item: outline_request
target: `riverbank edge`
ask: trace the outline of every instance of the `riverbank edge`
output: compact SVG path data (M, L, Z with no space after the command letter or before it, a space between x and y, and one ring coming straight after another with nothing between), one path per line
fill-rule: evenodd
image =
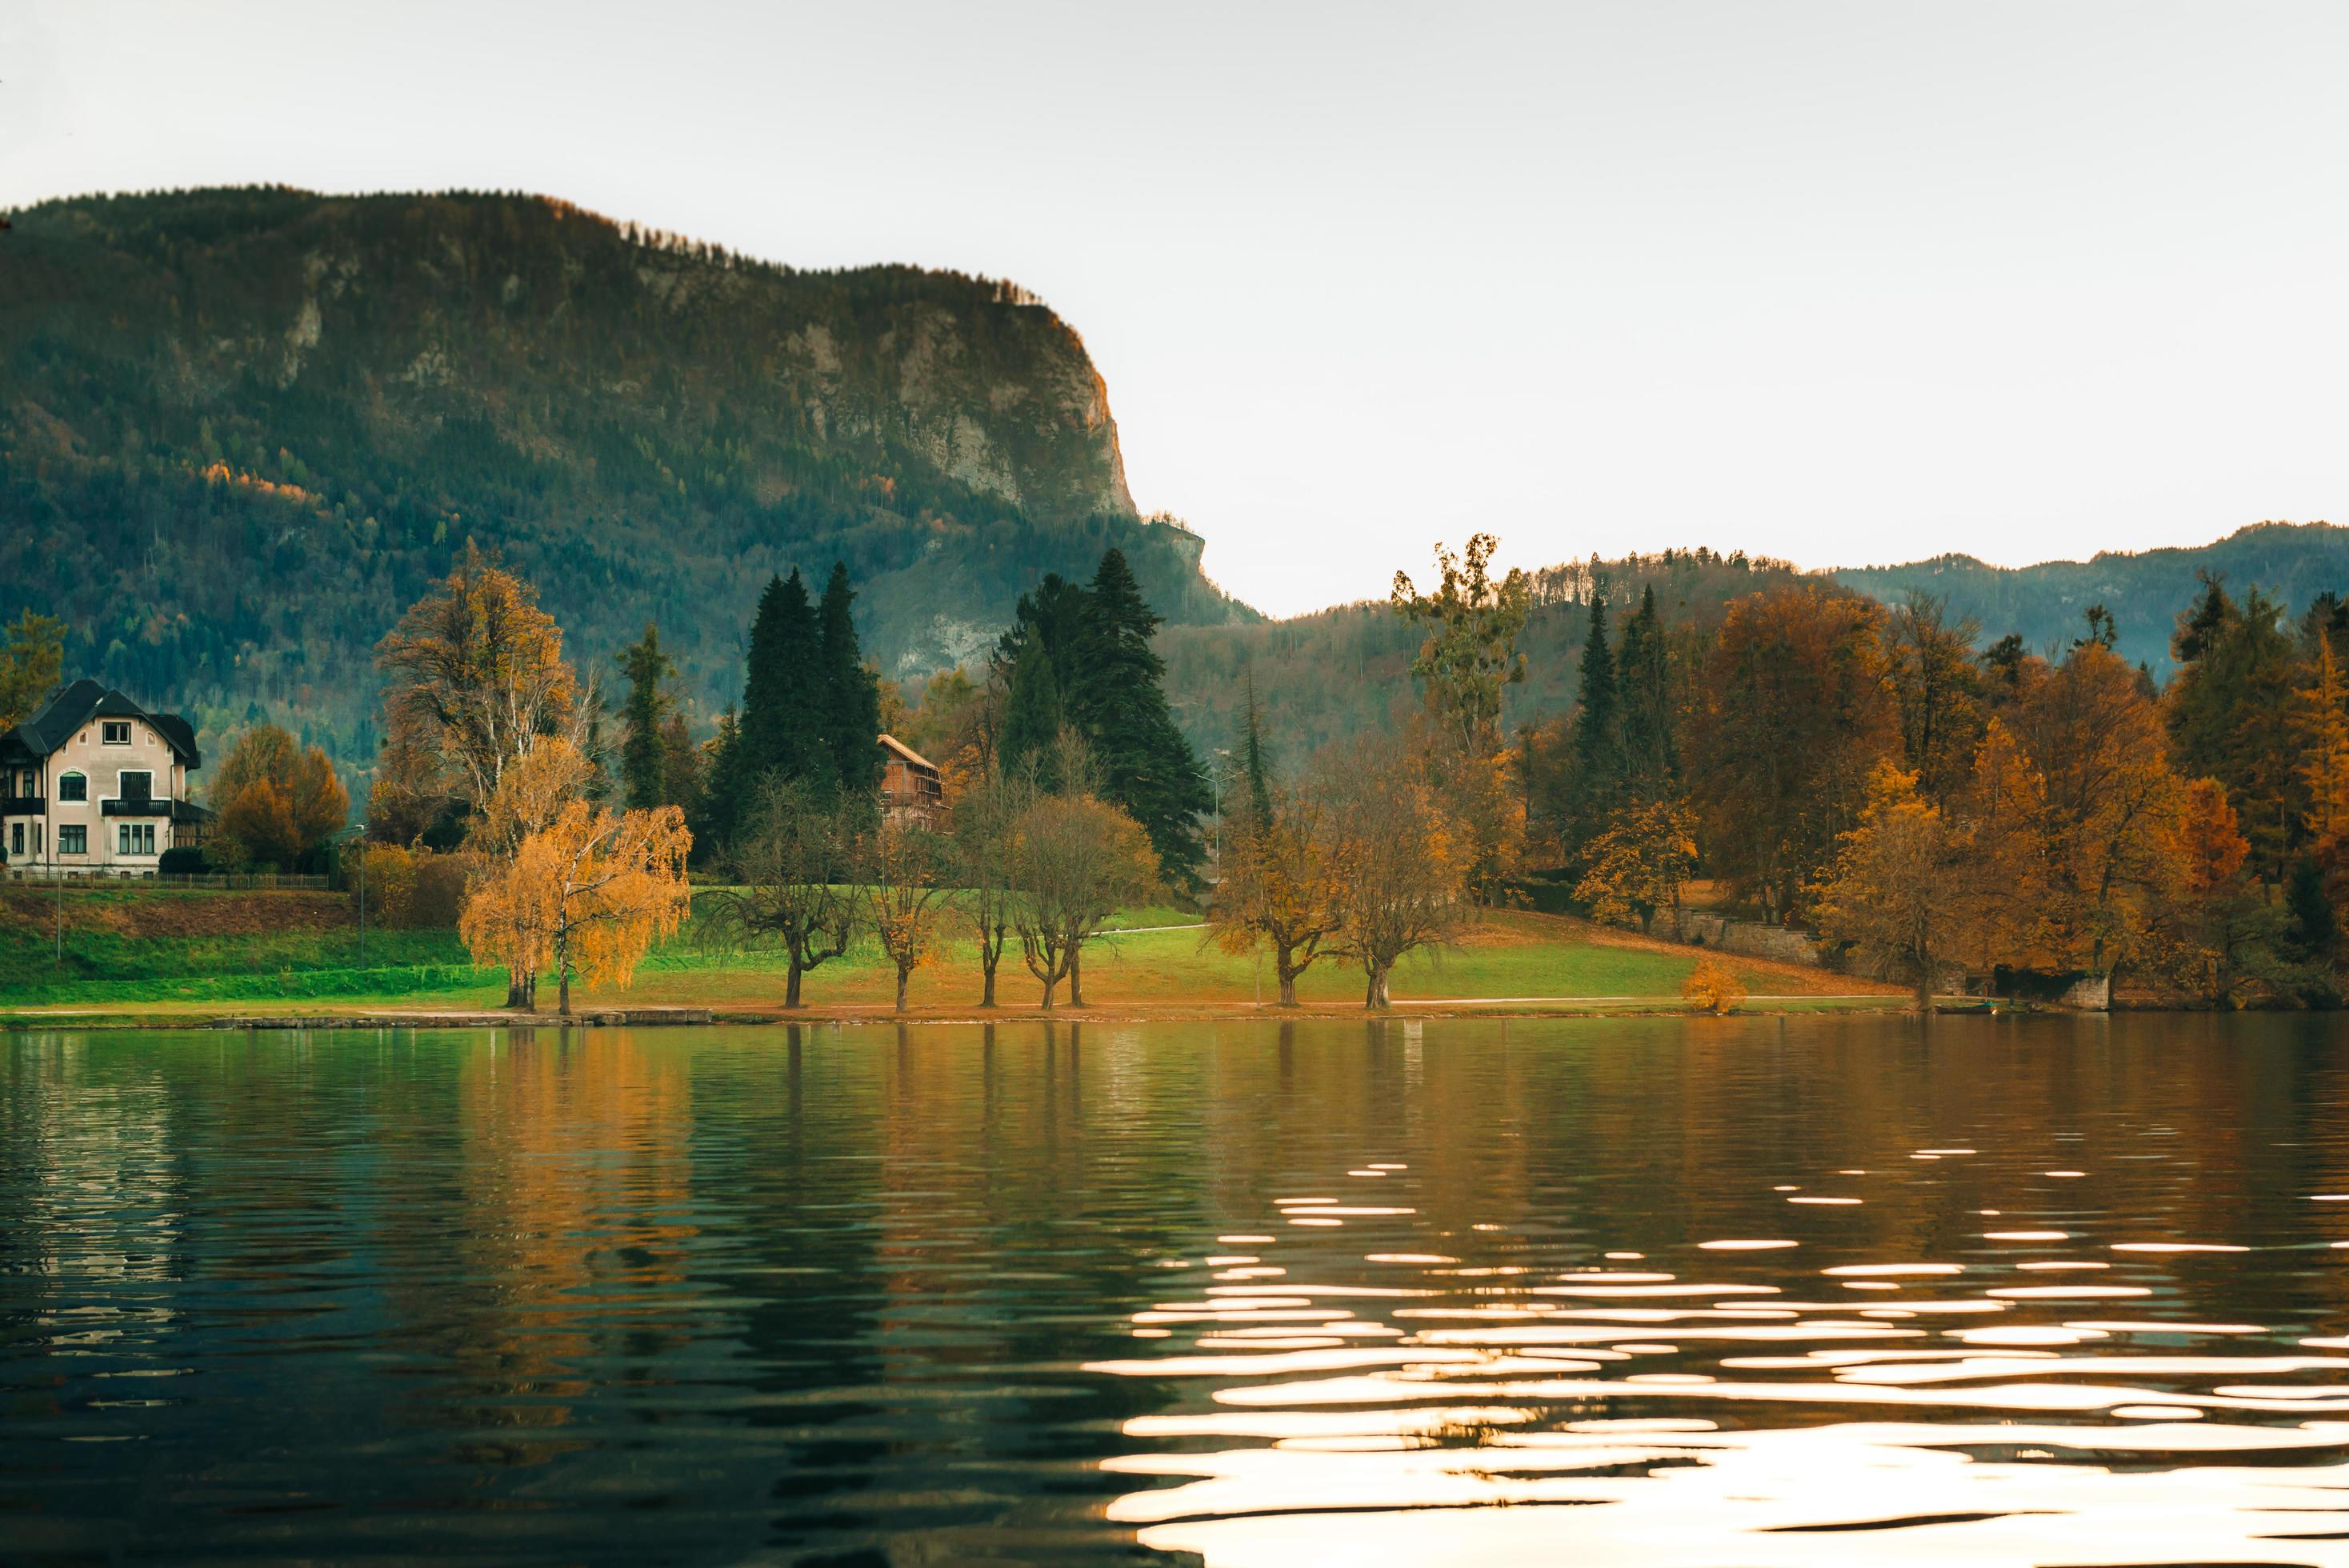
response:
M974 1025L1033 1022L1129 1025L1164 1023L1380 1020L1410 1023L1431 1019L1487 1019L1709 1016L1675 997L1529 997L1486 1004L1473 998L1403 1000L1383 1012L1340 1005L1285 1007L1250 1004L1151 1007L1101 1004L1044 1011L1035 1008L925 1007L900 1013L890 1008L839 1006L783 1009L595 1006L570 1016L440 1009L257 1012L252 1009L167 1013L136 1009L73 1008L0 1010L0 1032L83 1030L209 1030L251 1032L742 1026L790 1025ZM1835 994L1748 997L1731 1016L1831 1013L1906 1013L1911 1004L1902 995Z

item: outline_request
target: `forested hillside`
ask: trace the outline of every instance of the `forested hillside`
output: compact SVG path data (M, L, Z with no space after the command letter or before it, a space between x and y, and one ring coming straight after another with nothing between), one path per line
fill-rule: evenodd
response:
M1134 513L1103 385L1073 330L1013 284L900 267L806 273L643 232L543 198L471 194L347 198L258 189L58 201L17 212L0 240L0 619L30 606L67 622L67 667L191 712L212 738L265 715L354 763L375 750L373 645L471 537L541 583L583 666L600 668L651 619L704 718L738 694L742 634L761 587L796 563L820 581L836 558L855 576L864 645L892 673L919 674L982 651L1043 572L1082 575L1115 543L1169 621L1209 624L1247 614L1201 575L1197 536Z
M2033 653L2057 651L2085 633L2086 610L2101 603L2116 620L2116 654L2165 681L2173 670L2170 639L2178 616L2201 597L2201 574L2209 572L2239 593L2258 586L2298 617L2319 594L2349 591L2349 527L2263 523L2203 547L2101 553L2090 561L2000 569L1957 554L1900 566L1841 569L1824 574L1891 604L1913 589L1945 597L1951 620L1977 619L1983 647L2012 633ZM1419 638L1382 601L1341 606L1290 620L1216 628L1172 626L1161 634L1170 692L1185 728L1202 748L1229 747L1238 723L1245 672L1253 670L1268 723L1285 758L1298 763L1325 742L1363 733L1392 716L1392 704L1411 701L1406 672ZM1533 603L1519 645L1527 656L1527 679L1506 693L1510 727L1561 717L1572 707L1594 576L1608 578L1609 603L1621 610L1652 583L1668 623L1715 624L1728 602L1799 575L1784 562L1698 550L1548 567L1534 573ZM1416 573L1423 562L1397 563Z
M1417 701L1408 670L1423 635L1381 601L1345 605L1287 620L1217 627L1170 626L1158 633L1158 646L1167 664L1166 686L1180 723L1203 751L1233 746L1252 676L1270 746L1279 767L1295 769L1322 745L1370 732L1413 710ZM1607 601L1619 611L1653 586L1661 611L1676 624L1698 629L1716 624L1731 600L1792 581L1798 574L1785 562L1702 549L1547 567L1531 574L1531 605L1517 646L1526 657L1526 679L1505 692L1504 724L1509 729L1562 716L1573 706L1591 600L1603 578ZM1400 563L1415 576L1426 576L1428 562Z
M2018 633L2031 650L2043 652L2079 635L2085 610L2101 603L2116 618L2118 653L2127 662L2147 664L2159 680L2172 671L2170 639L2178 615L2199 597L2199 574L2208 572L2239 593L2258 586L2296 615L2318 594L2349 586L2349 529L2319 522L2302 525L2266 522L2246 527L2208 546L2099 553L2086 562L2054 562L2020 568L1998 568L1959 553L1901 565L1837 570L1834 574L1842 583L1893 603L1913 587L1944 597L1952 615L1976 618L1990 637Z

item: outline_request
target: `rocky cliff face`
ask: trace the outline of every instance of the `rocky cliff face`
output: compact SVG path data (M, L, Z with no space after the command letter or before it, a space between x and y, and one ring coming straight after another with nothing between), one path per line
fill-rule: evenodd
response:
M75 666L176 702L305 721L347 752L367 747L371 644L470 535L529 573L591 659L657 620L705 706L730 697L750 603L770 572L846 562L862 585L861 628L884 666L911 673L980 647L1043 571L1084 574L1110 543L1125 546L1163 612L1176 622L1222 619L1235 608L1200 575L1195 538L1135 516L1106 389L1074 330L1016 285L897 266L805 273L636 230L543 198L458 195L344 198L254 189L57 201L20 212L0 243L0 614L28 604L69 618Z

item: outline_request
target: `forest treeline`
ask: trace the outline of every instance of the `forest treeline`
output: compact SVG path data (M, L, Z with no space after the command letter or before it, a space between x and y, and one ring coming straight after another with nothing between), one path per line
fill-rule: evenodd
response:
M2114 977L2217 1003L2335 1003L2338 914L2349 893L2349 691L2342 669L2349 608L2328 590L2295 617L2270 594L2206 576L2169 631L2170 679L2119 656L2117 618L2103 604L2086 605L2067 644L2035 651L2013 633L1995 638L1928 593L1889 606L1825 579L1788 575L1695 614L1669 612L1655 583L1596 575L1588 591L1571 705L1504 732L1489 721L1506 690L1532 685L1534 665L1516 646L1536 594L1530 577L1485 573L1492 541L1480 536L1458 581L1447 556L1440 634L1423 638L1415 662L1429 722L1464 702L1450 687L1477 684L1483 738L1461 750L1509 779L1508 791L1456 783L1479 772L1455 760L1444 769L1454 830L1469 846L1473 885L1497 898L1520 878L1549 885L1595 918L1651 930L1675 926L1687 883L1713 880L1751 917L1809 928L1862 968L1915 984L1920 995L2015 975ZM1399 581L1396 602L1412 619L1415 602Z

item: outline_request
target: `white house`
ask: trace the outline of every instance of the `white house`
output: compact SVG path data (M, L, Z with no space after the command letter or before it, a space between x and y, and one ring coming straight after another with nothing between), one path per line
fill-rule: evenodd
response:
M152 875L164 851L199 842L211 814L189 800L189 775L202 767L191 725L179 715L151 713L118 691L86 678L70 685L33 717L0 737L0 846L11 869L80 871L122 875Z

